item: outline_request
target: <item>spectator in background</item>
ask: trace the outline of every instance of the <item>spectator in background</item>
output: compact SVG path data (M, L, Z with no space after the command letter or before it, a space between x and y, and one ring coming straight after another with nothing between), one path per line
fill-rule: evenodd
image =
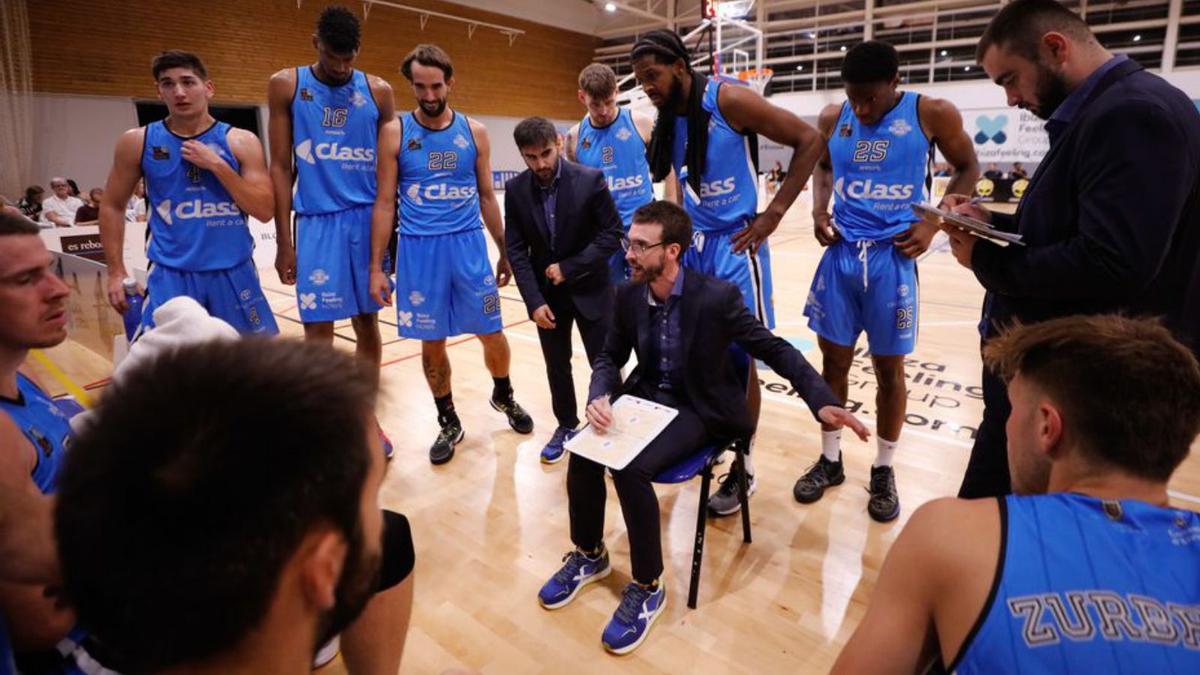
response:
M45 191L43 187L39 185L33 185L26 188L24 197L15 204L26 217L36 222L40 220Z
M994 181L998 181L1004 178L1004 174L995 162L993 162L988 164L988 168L983 175L990 180Z
M147 218L146 203L146 197L144 179L139 179L135 186L134 191L127 204L126 213L126 221L133 222L146 222Z
M1009 176L1013 179L1027 179L1028 175L1021 162L1013 162Z
M74 179L67 178L66 181L70 188L70 195L81 200L85 199L84 198L79 189L77 183Z
M946 163L939 163L935 165L934 177L949 177L952 173L948 164Z
M77 197L73 196L71 183L63 177L54 177L51 181L51 188L53 195L42 202L42 222L61 227L68 227L74 224L75 215L79 208L84 205L82 200Z
M76 225L91 224L98 222L99 216L99 206L104 190L97 187L89 191L88 196L88 201L75 212L74 220Z

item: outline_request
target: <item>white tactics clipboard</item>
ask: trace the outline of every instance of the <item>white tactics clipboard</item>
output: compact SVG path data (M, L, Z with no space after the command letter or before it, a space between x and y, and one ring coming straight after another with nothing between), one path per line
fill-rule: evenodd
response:
M565 443L564 447L571 452L616 470L623 469L668 426L678 414L678 410L633 396L626 395L620 397L612 404L613 422L606 434L600 434L592 426L587 426L574 437Z

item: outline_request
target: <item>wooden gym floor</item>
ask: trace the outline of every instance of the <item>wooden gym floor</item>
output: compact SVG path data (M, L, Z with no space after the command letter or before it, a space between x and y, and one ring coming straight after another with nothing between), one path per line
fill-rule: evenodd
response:
M779 376L760 370L766 388L754 458L760 487L752 500L753 544L742 544L738 517L710 520L697 610L685 607L700 481L678 486L659 486L668 605L646 642L630 656L610 657L600 645L600 635L629 579L628 544L618 502L610 486L605 536L615 572L562 609L548 613L537 604L536 593L570 547L565 487L566 461L548 467L539 463L539 450L555 428L537 335L513 284L501 289L503 316L512 353L512 378L517 398L536 420L532 436L518 436L487 403L491 385L479 342L470 336L450 340L454 396L467 435L450 464L433 468L426 451L439 429L420 363L420 342L396 337L394 309L382 312L384 343L380 421L398 449L379 498L383 506L406 513L412 524L417 552L415 604L402 673L435 673L456 666L492 673L826 672L864 613L887 550L914 509L930 499L956 494L981 411L977 324L982 291L972 276L945 251L934 252L920 264L920 340L911 361L908 418L895 463L902 512L900 519L884 526L868 519L866 486L875 448L845 433L843 443L848 480L814 505L799 505L790 494L794 481L819 454L819 427ZM820 355L801 311L821 250L813 238L805 192L771 240L777 334L794 342L819 369ZM70 342L49 353L77 381L101 390L111 365ZM273 269L263 269L263 284L284 336L302 336L293 288L280 285ZM873 426L875 388L867 355L857 358L851 376L850 404ZM1174 505L1195 510L1200 504L1200 456L1193 452L1172 483ZM576 386L582 406L589 373L581 345L576 341ZM353 350L353 333L348 322L338 325L337 347ZM345 672L337 661L326 672Z

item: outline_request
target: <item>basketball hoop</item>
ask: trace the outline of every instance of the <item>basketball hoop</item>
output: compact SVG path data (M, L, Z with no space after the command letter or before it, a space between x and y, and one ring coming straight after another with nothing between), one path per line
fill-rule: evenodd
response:
M773 69L767 67L762 68L744 70L736 73L737 79L753 87L761 94L765 89L766 85L772 77L774 73Z

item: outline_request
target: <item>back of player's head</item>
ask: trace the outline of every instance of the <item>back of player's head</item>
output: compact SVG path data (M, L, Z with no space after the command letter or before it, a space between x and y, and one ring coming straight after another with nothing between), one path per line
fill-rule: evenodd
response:
M663 200L656 200L639 207L635 212L632 219L633 223L662 225L662 240L664 245L673 243L680 245L680 258L690 245L692 238L692 223L690 217L683 208L669 201Z
M989 341L984 351L985 362L1008 381L1018 376L1046 394L1062 412L1064 433L1076 439L1086 457L1103 467L1114 467L1146 479L1165 482L1187 455L1191 444L1200 431L1200 367L1192 353L1157 322L1111 315L1066 317L1014 328Z
M250 339L187 346L164 354L128 372L112 384L89 422L78 436L61 475L55 520L65 585L82 621L110 648L124 671L149 672L210 657L236 645L265 618L284 568L306 536L323 527L339 533L352 549L363 541L360 502L370 462L367 435L376 392L375 380L350 357L326 347L293 341Z
M152 60L152 73L156 82L164 71L174 68L185 68L190 70L201 80L208 80L207 69L199 56L193 53L177 50L169 50L160 53Z
M984 56L991 47L1011 51L1031 61L1037 61L1041 37L1049 32L1059 32L1081 43L1094 39L1086 22L1068 8L1053 0L1013 0L1007 4L992 18L981 37L976 50L976 59L981 62Z
M864 84L889 83L898 75L899 62L897 50L891 45L883 41L869 40L856 45L846 52L841 68L841 79L846 84Z
M333 5L325 8L318 19L317 28L317 35L320 41L330 50L336 54L343 55L355 52L360 48L361 36L361 29L359 20L350 10L340 5Z
M449 81L453 76L454 69L449 55L439 46L432 44L419 44L406 56L401 65L402 74L411 82L413 80L412 67L414 62L426 67L435 67L443 71L445 81Z
M631 51L631 60L636 60L644 56L652 56L656 62L670 66L681 59L686 67L690 71L690 53L683 41L674 31L667 29L656 29L643 34L635 43Z
M540 148L557 143L558 133L552 122L543 117L535 116L524 119L514 128L514 141L519 149L528 148Z
M4 210L0 212L0 236L25 235L38 235L40 229L38 225L21 214Z
M605 64L593 63L585 67L580 73L578 80L578 88L594 99L606 99L616 93L617 85L617 78L612 68Z

